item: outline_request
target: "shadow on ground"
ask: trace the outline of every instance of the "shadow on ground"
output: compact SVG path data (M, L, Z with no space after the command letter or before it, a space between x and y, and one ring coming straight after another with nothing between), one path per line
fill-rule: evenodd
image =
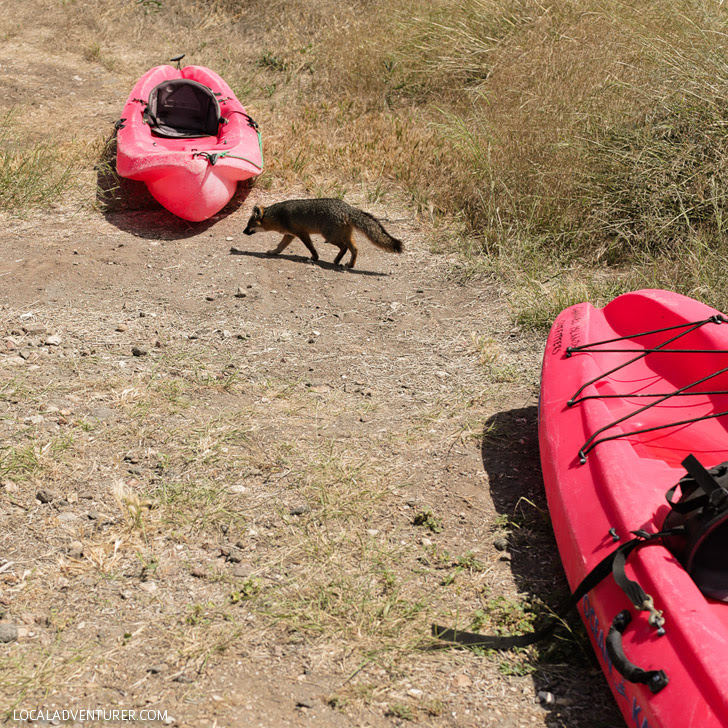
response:
M218 213L207 220L199 222L191 222L178 217L165 209L150 193L145 183L121 177L116 173L116 157L117 149L115 131L106 141L100 157L95 166L97 178L96 193L96 201L108 222L123 231L147 239L164 239L171 240L189 238L204 232L242 207L250 192L253 184L248 180L239 184L236 192L228 204Z
M530 406L496 413L485 422L481 460L489 477L491 495L502 529L496 541L510 564L519 592L531 600L556 608L569 594L549 516L540 466L536 406ZM587 638L580 619L574 610L567 620L568 629L559 627L553 635L537 645L538 654L533 658L533 679L537 693L553 695L554 702L549 708L548 724L555 726L615 726L624 724ZM545 608L536 608L537 612L547 617Z
M390 275L389 273L359 269L352 269L345 266L332 263L320 260L314 262L309 256L302 256L291 254L281 254L274 256L269 255L265 252L244 250L237 247L233 247L229 250L231 255L240 255L253 257L261 259L267 259L276 258L318 266L323 269L359 275L381 277L385 277Z

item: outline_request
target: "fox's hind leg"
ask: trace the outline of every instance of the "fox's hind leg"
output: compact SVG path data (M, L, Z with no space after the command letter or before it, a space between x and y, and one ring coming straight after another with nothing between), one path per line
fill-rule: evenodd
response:
M333 262L334 262L334 265L338 265L348 249L345 244L335 244L339 247L339 251Z
M347 247L351 254L351 257L348 263L346 264L348 268L353 269L357 258L358 252L357 248L354 242L353 236L351 231L349 231L346 236L344 241Z
M266 255L277 255L281 253L291 242L294 238L294 236L289 234L285 234L281 240L278 246L274 249L267 251Z
M304 232L299 232L298 236L307 248L311 253L311 259L316 262L319 258L318 254L313 245L310 236Z
M351 260L346 264L348 268L353 268L356 260L358 251L356 245L354 244L352 232L349 230L338 236L335 239L326 241L335 245L340 249L334 261L334 265L338 265L347 251L351 253Z

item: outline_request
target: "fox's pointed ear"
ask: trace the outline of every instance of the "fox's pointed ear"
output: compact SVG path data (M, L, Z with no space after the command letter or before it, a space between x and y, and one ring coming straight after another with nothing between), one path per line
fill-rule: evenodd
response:
M255 218L262 218L264 209L262 206L255 205L253 209L252 214Z

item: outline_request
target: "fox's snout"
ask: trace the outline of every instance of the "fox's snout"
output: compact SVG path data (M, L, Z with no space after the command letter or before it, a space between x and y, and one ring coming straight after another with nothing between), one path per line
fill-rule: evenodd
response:
M251 235L262 229L261 223L264 213L262 207L256 205L253 209L252 214L249 219L246 227L243 233L247 235Z

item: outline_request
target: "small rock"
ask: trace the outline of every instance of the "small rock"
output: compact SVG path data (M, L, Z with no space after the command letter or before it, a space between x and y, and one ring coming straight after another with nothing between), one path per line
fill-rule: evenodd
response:
M211 294L205 296L205 300L209 301L213 301L215 300L215 296Z
M147 348L143 346L133 346L131 350L133 356L138 357L144 356L148 354Z
M310 507L305 504L300 504L302 505L295 506L290 509L290 515L297 516L304 515L310 511Z
M29 336L41 336L47 334L47 328L42 325L31 325L29 326L24 326L23 329L24 333Z
M77 559L81 559L83 556L83 544L79 541L74 541L69 544L67 551L67 555L72 558Z
M161 664L154 664L156 665L151 665L147 667L147 672L153 674L159 674L165 671L166 666Z
M57 335L50 335L45 340L45 344L48 346L59 346L62 341L61 337Z
M53 492L46 489L39 489L36 494L36 499L42 503L48 503L52 502L55 496Z
M16 641L18 639L19 633L18 628L13 624L5 622L0 622L0 643L8 643Z
M506 551L508 548L508 541L506 537L497 537L493 542L493 546L499 551Z
M229 548L227 553L224 555L227 562L232 563L240 563L243 558L242 552L236 548Z
M549 705L555 703L555 698L554 694L548 691L539 691L537 694L538 699L542 704Z
M121 324L117 325L115 330L118 332L124 332L128 330L128 326L125 324Z
M246 579L250 577L254 570L253 565L249 562L239 564L234 567L232 571L232 575L237 578Z
M201 567L196 567L192 569L191 568L190 575L196 578L200 578L201 579L206 577L206 573L204 569Z
M453 682L455 686L462 689L467 688L472 686L472 682L468 676L463 673L460 673L454 677Z
M243 298L247 297L247 293L244 291L242 287L238 287L236 293L234 294L236 298Z

